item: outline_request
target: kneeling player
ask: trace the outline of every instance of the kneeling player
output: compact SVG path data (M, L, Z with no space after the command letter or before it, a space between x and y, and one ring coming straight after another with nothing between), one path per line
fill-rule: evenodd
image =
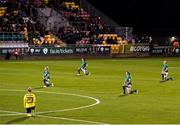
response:
M76 75L80 75L81 70L85 75L90 75L90 73L87 69L88 64L87 63L86 59L84 58L82 58L82 64L80 68L78 70L78 74Z
M163 61L162 72L161 71L162 81L173 80L172 77L168 78L168 66L167 61Z
M44 87L54 86L53 83L50 83L50 76L49 67L47 65L44 69L43 76Z
M28 93L24 95L24 108L26 109L27 115L28 116L36 115L35 114L35 108L36 98L35 94L32 93L32 89L30 86L28 89Z
M138 90L136 89L137 90L132 90L132 85L131 80L132 78L130 72L126 71L126 74L123 86L122 85L123 90L123 94L127 94L125 92L126 90L128 94L132 94L132 93L136 92L136 94L138 94Z

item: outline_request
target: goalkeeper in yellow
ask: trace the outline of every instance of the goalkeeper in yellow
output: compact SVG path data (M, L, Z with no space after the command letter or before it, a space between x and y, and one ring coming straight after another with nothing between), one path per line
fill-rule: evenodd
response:
M27 112L27 116L30 116L35 115L35 108L36 98L35 94L32 93L32 89L30 86L28 89L28 94L27 92L24 96L24 108L25 108Z

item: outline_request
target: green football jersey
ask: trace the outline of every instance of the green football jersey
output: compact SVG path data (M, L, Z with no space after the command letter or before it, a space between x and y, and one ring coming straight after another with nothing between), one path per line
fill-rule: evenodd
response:
M168 72L168 64L163 64L162 69L163 70L161 71Z
M124 79L125 83L130 83L132 78L130 74L129 74L125 76L125 81Z

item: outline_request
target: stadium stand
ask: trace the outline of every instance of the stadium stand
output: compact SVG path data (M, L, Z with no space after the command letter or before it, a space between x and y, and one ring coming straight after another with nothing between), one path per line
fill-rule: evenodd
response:
M107 33L111 32L111 31L110 27L103 22L100 17L94 16L87 13L84 9L80 8L80 6L75 4L75 2L63 2L60 6L60 11L64 17L66 17L69 21L71 25L75 27L78 31L78 33L81 33L79 38L78 41L80 41L87 37L91 38L93 35L97 35L101 33ZM94 41L90 42L88 43L94 43ZM87 35L84 35L85 34Z
M77 3L70 1L71 2L66 2L54 0L55 1L43 0L0 0L0 22L2 22L0 25L0 40L3 46L6 42L8 47L10 43L15 44L24 43L25 46L34 44L38 46L43 45L48 45L65 46L65 44L105 44L103 45L112 44L127 44L127 42L123 40L123 38L114 33L116 32L98 16L89 14L87 11L80 7ZM45 25L39 20L38 16L38 8L45 8L50 7L62 16L61 20L65 21L70 25L58 27L60 28L55 31L52 29L47 29L47 25ZM53 24L54 28L56 26L54 23L55 18L51 18L49 24ZM48 14L51 15L51 9Z
M0 25L0 29L1 33L0 36L0 40L3 46L7 43L8 43L7 46L8 48L8 44L10 48L10 43L15 44L21 44L24 42L26 48L27 44L31 44L35 43L36 45L45 44L54 44L54 38L52 35L48 36L48 32L45 32L45 28L37 19L37 12L36 7L43 7L41 1L39 0L30 1L26 0L21 0L17 1L15 0L11 0L3 1L1 0L0 15L0 21L2 22ZM36 39L40 40L45 40L42 42L36 42L36 44L33 40ZM20 45L15 45L18 46Z
M127 44L127 41L123 40L124 39L116 34L99 34L97 39L96 40L96 44L100 44L98 43L106 45L109 44Z
M99 36L99 34L113 34L116 32L112 30L109 25L106 24L100 17L93 15L90 14L74 2L64 2L62 3L56 4L53 6L57 8L55 9L64 16L70 23L73 28L69 27L70 28L64 27L60 28L58 34L59 32L59 37L68 44L92 44L96 43L98 42L96 42ZM118 41L115 43L108 43L111 44L120 44L123 42L120 42L122 38L116 36L114 41ZM102 43L102 42L97 43L100 44Z

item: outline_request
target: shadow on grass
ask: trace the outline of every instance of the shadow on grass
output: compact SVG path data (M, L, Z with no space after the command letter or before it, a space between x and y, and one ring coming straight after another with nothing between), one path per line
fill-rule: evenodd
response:
M123 97L128 96L128 94L121 94L117 97Z
M170 77L166 80L161 80L160 83L164 83L169 81L169 80L173 81L175 79L171 77Z
M37 88L33 88L33 90L43 89L45 87L35 87Z
M7 122L6 124L9 124L21 122L26 120L30 118L31 117L24 116L23 117L17 118Z
M77 74L74 76L78 77L82 77L84 75L79 74L81 75L77 75Z

